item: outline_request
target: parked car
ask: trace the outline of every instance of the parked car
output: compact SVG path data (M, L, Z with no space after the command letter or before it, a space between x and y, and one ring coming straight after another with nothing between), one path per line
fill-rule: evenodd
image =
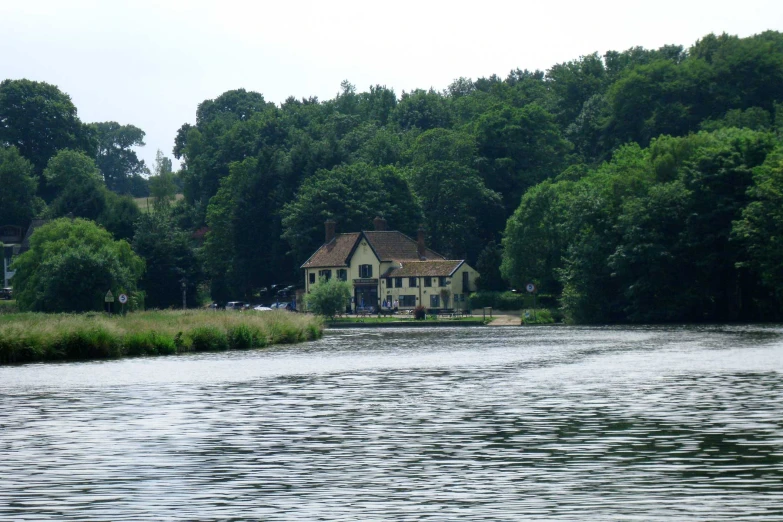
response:
M13 293L12 288L9 287L0 289L0 299L8 300L12 299L13 295Z
M279 303L274 303L269 306L273 309L295 311L295 309L292 302L277 302Z
M232 310L241 311L241 310L249 308L248 304L242 301L231 301L226 304L226 310Z
M274 310L270 307L265 306L261 305L258 305L253 308L254 311L271 311Z

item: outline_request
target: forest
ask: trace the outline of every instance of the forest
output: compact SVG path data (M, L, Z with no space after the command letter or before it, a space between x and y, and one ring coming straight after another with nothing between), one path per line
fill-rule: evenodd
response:
M399 93L378 84L361 93L346 80L331 100L289 98L280 104L268 102L261 93L236 88L197 105L194 124L184 123L174 137L172 155L182 166L174 173L171 159L159 152L154 166L139 160L133 148L144 145L144 131L130 124L82 122L68 95L48 83L8 79L0 83L0 223L26 227L33 218L73 216L96 222L117 240L126 240L145 266L138 283L147 307L166 308L180 304L180 281L187 281L188 291L216 300L253 299L272 284L301 282L299 266L323 243L325 219L336 220L338 232L372 229L373 217L384 217L390 226L414 237L420 224L426 229L428 246L449 258L465 259L479 270L482 290L504 290L535 282L542 294L556 296L566 318L577 323L753 321L783 320L783 33L771 31L745 38L709 34L688 48L678 45L588 54L544 71L512 70L506 77L458 78L441 91L431 88ZM140 209L132 197L150 196L150 208ZM25 306L37 308L32 297Z

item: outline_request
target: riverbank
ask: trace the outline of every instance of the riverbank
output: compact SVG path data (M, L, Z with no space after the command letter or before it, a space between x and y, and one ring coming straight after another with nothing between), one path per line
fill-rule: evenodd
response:
M189 310L185 311L156 311L132 313L125 316L109 316L98 313L76 314L54 314L28 313L0 315L0 365L42 361L103 359L131 356L170 355L194 351L215 351L237 349L263 348L270 345L295 343L318 339L322 336L323 322L315 316L284 312L242 313Z

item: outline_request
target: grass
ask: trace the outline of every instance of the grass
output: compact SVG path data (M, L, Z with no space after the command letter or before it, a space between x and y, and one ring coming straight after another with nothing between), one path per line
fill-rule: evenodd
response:
M153 204L153 197L141 197L139 198L134 198L134 200L139 209L144 213L146 213L152 208ZM180 193L175 195L174 203L184 198L183 194Z
M187 311L157 311L132 313L125 316L109 316L100 313L74 314L50 314L30 313L0 314L0 365L38 361L100 359L147 355L168 355L193 351L204 351L259 348L275 344L294 343L317 339L322 336L323 324L317 317L284 312L244 313L191 310Z

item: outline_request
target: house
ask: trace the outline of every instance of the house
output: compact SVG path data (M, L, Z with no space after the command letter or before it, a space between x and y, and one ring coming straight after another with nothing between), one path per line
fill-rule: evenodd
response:
M5 225L0 227L0 241L3 245L2 252L3 280L2 288L9 287L11 278L16 273L9 269L13 259L19 252L23 238L22 228L14 225Z
M475 283L478 273L463 260L449 260L425 246L424 229L419 229L417 241L398 231L386 230L386 220L377 217L374 221L375 230L335 234L336 222L330 220L325 222L325 243L300 267L304 270L306 294L322 277L328 279L334 277L351 283L353 309L379 308L383 301L397 301L400 309L412 309L420 305L430 309L468 309L468 293L475 291Z
M46 219L34 219L29 226L23 235L23 228L13 225L8 225L0 226L0 241L3 245L3 259L2 263L3 267L3 288L12 286L11 280L15 273L10 267L14 257L30 249L29 240L35 229L50 221Z

